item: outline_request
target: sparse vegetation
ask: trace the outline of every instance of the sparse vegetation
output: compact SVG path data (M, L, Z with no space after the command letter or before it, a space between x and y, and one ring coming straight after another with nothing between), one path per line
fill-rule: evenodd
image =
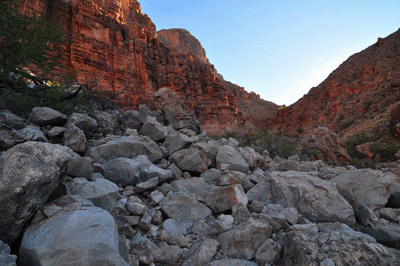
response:
M395 156L396 152L400 150L400 146L396 141L392 140L387 140L380 143L375 143L370 146L369 150L374 153L375 157L380 157L382 160L391 161L395 160L394 154Z
M269 151L271 157L279 156L283 158L287 158L292 155L299 153L298 142L298 135L292 137L281 134L271 134L266 130L261 129L253 134L247 134L247 135L242 132L236 131L226 131L223 135L214 136L215 139L226 138L232 137L239 141L241 146L246 146L251 147L255 150L260 153L264 150Z

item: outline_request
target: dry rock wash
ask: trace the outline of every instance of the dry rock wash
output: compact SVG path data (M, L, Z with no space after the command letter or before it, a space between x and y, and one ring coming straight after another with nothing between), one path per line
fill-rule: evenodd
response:
M6 110L0 111L0 146L1 150L0 165L0 265L188 265L247 265L314 265L318 266L349 265L400 265L400 185L392 172L385 170L357 169L350 166L328 166L322 160L311 161L297 155L284 159L277 157L271 159L267 150L260 154L251 148L243 147L233 138L216 140L206 135L195 116L179 102L172 106L167 104L169 99L179 100L176 94L166 87L156 92L157 112L143 104L137 110L84 113L73 113L70 117L47 107L34 107L28 121Z

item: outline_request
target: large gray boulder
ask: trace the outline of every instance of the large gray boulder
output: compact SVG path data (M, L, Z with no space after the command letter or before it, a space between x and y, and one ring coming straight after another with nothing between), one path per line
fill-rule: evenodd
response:
M165 140L163 144L168 150L168 154L171 155L176 151L186 148L193 142L192 138L184 134L171 130L172 132L169 133Z
M84 131L80 129L73 124L69 124L67 128L64 133L63 141L65 146L70 147L74 152L78 153L82 153L86 151L87 144L87 140L85 136Z
M216 164L218 169L221 169L221 164L225 164L229 165L229 169L232 170L247 173L249 169L249 166L239 152L238 152L232 147L228 145L223 145L225 146L220 147L217 154L216 159Z
M67 122L67 127L69 124L73 124L77 127L83 131L87 139L91 138L98 127L98 125L97 121L86 114L82 113L73 113L70 117Z
M207 162L205 154L201 151L196 148L192 148L188 149L178 150L168 158L171 162L176 164L182 171L188 171L194 173L201 173L207 171Z
M9 246L7 244L0 240L0 265L3 266L16 266L17 256L15 255L11 255L11 250Z
M160 123L157 121L155 117L147 117L144 123L139 132L140 135L146 136L153 140L153 141L158 142L162 141L166 138L168 134L168 130Z
M28 227L24 234L19 252L19 256L18 261L20 266L31 266L54 265L60 266L67 265L105 265L126 266L130 265L123 260L119 253L118 245L119 239L117 227L113 218L108 212L100 208L92 206L73 198L66 196L53 203L53 208L59 208L58 212L46 219L32 225Z
M58 186L67 170L69 160L72 158L72 151L68 148L63 146L39 142L28 142L18 145L8 150L3 162L0 167L0 239L8 244L12 244L18 237L28 221L33 215L46 201L56 187Z
M168 245L159 248L153 251L152 254L154 258L154 262L160 264L158 265L173 266L178 265L178 264L181 259L183 255L183 252L178 246L174 245L170 246Z
M118 187L113 183L103 178L99 178L93 181L89 181L85 178L75 178L70 180L66 180L64 183L66 187L68 195L78 195L86 199L91 201L95 206L102 208L110 212L116 204L116 203L120 198L118 191Z
M221 244L223 254L232 258L251 260L254 259L256 253L259 248L265 241L271 237L272 229L270 225L266 222L262 220L258 220L251 218L246 221L240 224L237 227L219 235L218 240Z
M285 207L294 207L306 218L316 222L333 222L337 221L351 225L355 223L355 216L352 206L342 196L333 184L323 180L309 173L290 171L285 172L269 172L269 178L270 189L265 192L271 194L271 202L281 204Z
M78 153L74 153L72 158L69 164L68 171L68 175L72 177L82 177L90 179L92 176L94 171L93 170L93 159L89 157L81 157Z
M55 110L48 107L34 107L30 115L30 121L35 124L41 126L51 125L52 126L60 126L66 123L67 121L67 117L63 114Z
M0 128L0 150L6 150L20 143L22 143L26 141L24 135L16 130L4 129Z
M188 253L187 253L183 262L181 265L184 266L202 266L209 262L214 256L215 255L220 244L218 241L211 239L206 239L208 240L201 241L194 244L190 249Z
M138 155L135 159L121 158L114 159L105 165L105 178L111 181L116 184L121 184L122 186L133 185L150 180L151 178L158 177L160 181L158 182L162 183L172 178L172 170L165 170L158 167L151 163L147 157L142 155Z
M200 219L204 219L210 216L213 212L204 204L199 202L193 197L181 192L170 194L160 203L162 211L167 217L186 224L191 224Z
M121 126L121 115L116 109L113 113L113 111L104 112L106 111L96 111L92 113L92 115L96 121L97 121L98 125L96 132L102 134L107 134L118 133L121 129L120 124Z
M283 244L281 256L282 260L280 261L281 265L290 266L305 266L336 265L383 265L387 266L396 265L400 265L400 252L396 250L387 248L370 238L365 238L358 235L351 235L338 231L333 231L326 233L322 233L307 234L303 232L294 230L289 232L280 240ZM328 258L335 264L323 264L321 263Z
M355 212L358 213L359 205L364 205L374 210L375 209L384 207L388 201L390 194L390 185L397 178L390 172L382 172L377 170L365 169L360 169L356 170L348 171L329 180L331 183L336 185L337 188L341 194L353 207Z
M29 125L20 130L18 131L23 135L24 135L25 140L27 141L31 140L32 141L49 142L47 138L43 132L42 132L40 127L39 126Z
M122 123L125 129L126 128L136 129L138 130L140 129L143 123L143 119L140 114L139 111L135 110L127 110L122 116Z
M163 152L156 143L147 137L143 136L136 137L134 136L122 136L109 141L106 143L95 147L88 150L86 154L92 158L93 158L94 162L105 164L113 159L121 157L130 158L134 158L140 155L145 155L154 163L160 161L163 157Z
M234 266L259 266L259 264L245 260L235 259L224 259L222 260L217 260L206 264L206 266L227 266L225 265Z
M171 187L173 192L183 192L189 195L191 194L195 194L203 196L207 193L207 189L209 186L206 181L202 178L193 177L193 178L184 179L178 180L171 182Z
M225 186L221 187L215 186L209 186L206 191L205 197L205 202L215 213L219 213L230 210L238 203L242 203L245 207L248 202L248 198L241 185L232 185L230 186Z

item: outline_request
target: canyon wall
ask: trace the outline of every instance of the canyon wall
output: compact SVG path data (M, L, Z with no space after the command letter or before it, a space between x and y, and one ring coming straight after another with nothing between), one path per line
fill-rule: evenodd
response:
M325 126L339 133L342 137L347 138L358 133L363 133L380 138L389 134L390 114L400 101L400 30L384 38L379 38L376 43L364 50L351 56L335 70L319 85L313 88L303 97L291 106L280 109L274 121L275 130L291 134L300 133L319 126Z
M248 106L254 97L259 106L265 109L264 105L276 112L278 107L272 103L264 101L245 91L240 93L241 97L234 91L241 87L231 84L228 89L224 80L220 78L213 65L209 63L204 50L199 41L187 31L178 29L164 30L157 33L155 26L147 15L143 14L139 3L135 0L51 0L23 0L22 13L29 15L35 13L45 14L49 19L59 22L63 27L70 39L70 43L65 47L63 64L75 75L78 83L89 85L96 90L108 90L116 94L123 92L123 103L126 109L135 108L144 103L152 107L152 94L162 87L171 87L184 102L186 106L193 111L202 124L204 129L210 133L219 133L226 129L233 129L243 127L246 121L253 126L262 126L266 123L260 119L252 120L251 116L242 114L238 102L245 102Z

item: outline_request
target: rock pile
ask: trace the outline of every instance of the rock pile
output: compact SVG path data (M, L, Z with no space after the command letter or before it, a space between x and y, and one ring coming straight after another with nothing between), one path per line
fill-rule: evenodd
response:
M28 122L5 110L1 111L0 147L3 151L0 157L0 265L27 265L206 265L210 266L227 265L249 266L254 265L400 265L400 217L399 186L393 173L376 170L326 166L322 161L301 161L299 156L292 156L288 159L270 158L266 150L262 155L249 148L240 147L235 139L213 140L203 132L190 112L185 113L184 120L195 123L177 123L175 116L165 117L168 107L160 116L143 106L138 111L98 113L91 115L76 112L69 117L48 108L35 107ZM11 255L10 245L18 257ZM386 207L390 197L392 208Z

